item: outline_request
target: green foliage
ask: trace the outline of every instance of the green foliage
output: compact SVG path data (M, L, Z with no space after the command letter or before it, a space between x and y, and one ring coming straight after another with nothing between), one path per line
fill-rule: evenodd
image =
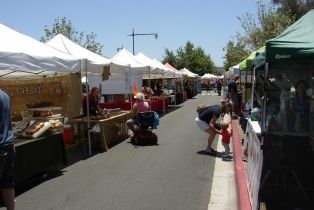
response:
M62 17L62 18L58 17L58 18L54 20L54 23L50 29L47 25L45 25L44 32L44 36L41 37L41 42L45 42L49 40L58 34L61 34L73 41L90 50L96 53L101 54L101 52L103 45L95 41L97 35L92 32L93 33L87 34L85 37L85 33L76 31L69 19L68 21L66 17Z
M314 0L273 0L272 2L277 5L279 5L278 11L287 13L291 16L293 16L297 19L301 18L304 15L310 10L314 8Z
M188 40L186 44L184 47L180 47L176 50L176 54L168 49L165 49L165 54L163 57L163 63L167 62L173 66L178 69L186 68L195 73L202 75L206 73L215 73L215 68L213 62L210 57L209 55L206 55L203 49L199 47L195 48L193 44L189 41Z
M229 41L226 47L225 51L226 51L224 64L224 68L227 72L229 68L230 67L236 65L246 58L249 54L249 51L245 49L245 44L239 37L237 43L232 42L234 41Z
M291 3L289 7L287 6L282 6L284 2L300 2L303 0L292 0L272 1L277 4L282 4L280 8L272 4L264 4L261 0L257 0L257 16L255 16L249 12L246 12L243 16L238 18L245 33L242 34L238 33L236 37L237 41L228 41L226 48L226 52L224 64L224 68L227 69L232 66L240 62L251 52L256 50L265 45L267 40L271 39L279 35L283 31L291 25L298 19L299 15L292 12L292 8L299 7ZM313 2L314 0L307 0ZM306 6L309 8L309 5Z
M177 66L176 61L176 56L174 52L169 50L170 49L165 49L165 55L162 57L164 57L162 62L164 63L168 63L172 65L173 66Z
M244 30L244 36L243 34L244 39L247 44L247 48L251 51L253 51L265 45L266 41L277 36L288 27L296 21L295 17L290 15L284 11L278 11L274 6L269 4L267 5L263 4L260 0L257 2L258 12L256 19L252 14L247 12L243 16L238 18L241 23L241 25Z

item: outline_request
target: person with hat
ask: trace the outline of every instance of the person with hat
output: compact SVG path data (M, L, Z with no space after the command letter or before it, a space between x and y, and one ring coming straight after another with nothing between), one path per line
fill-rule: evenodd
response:
M133 135L135 131L134 129L134 125L136 122L136 118L138 113L141 112L149 111L150 109L149 103L145 101L145 97L143 93L137 93L134 97L135 101L134 106L133 104L132 111L133 117L126 122L127 126L133 133Z

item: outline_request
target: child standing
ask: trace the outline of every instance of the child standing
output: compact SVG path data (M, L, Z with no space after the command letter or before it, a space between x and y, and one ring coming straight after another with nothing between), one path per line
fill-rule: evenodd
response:
M228 127L229 129L229 123L225 123L225 122L221 124L221 128L220 133L222 136L222 144L225 150L225 151L222 157L226 158L230 158L231 156L229 155L230 151L230 145L229 147L230 142L230 138L232 135L232 129L229 130Z

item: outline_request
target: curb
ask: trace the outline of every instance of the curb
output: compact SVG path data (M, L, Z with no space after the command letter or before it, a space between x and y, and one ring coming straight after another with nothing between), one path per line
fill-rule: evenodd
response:
M239 210L252 210L247 189L247 183L246 170L242 160L242 151L240 143L240 139L238 131L238 121L236 120L232 120L231 124L232 124L233 135L232 136L233 147L234 157L235 176L235 180L237 195L237 205Z

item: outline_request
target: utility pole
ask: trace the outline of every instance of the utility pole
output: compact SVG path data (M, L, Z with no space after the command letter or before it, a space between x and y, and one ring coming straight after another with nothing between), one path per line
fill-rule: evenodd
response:
M126 35L128 36L132 36L133 44L133 55L135 55L135 49L134 45L135 45L134 37L137 36L142 36L153 35L155 38L156 40L158 37L158 33L134 33L134 29L133 27L132 34Z

